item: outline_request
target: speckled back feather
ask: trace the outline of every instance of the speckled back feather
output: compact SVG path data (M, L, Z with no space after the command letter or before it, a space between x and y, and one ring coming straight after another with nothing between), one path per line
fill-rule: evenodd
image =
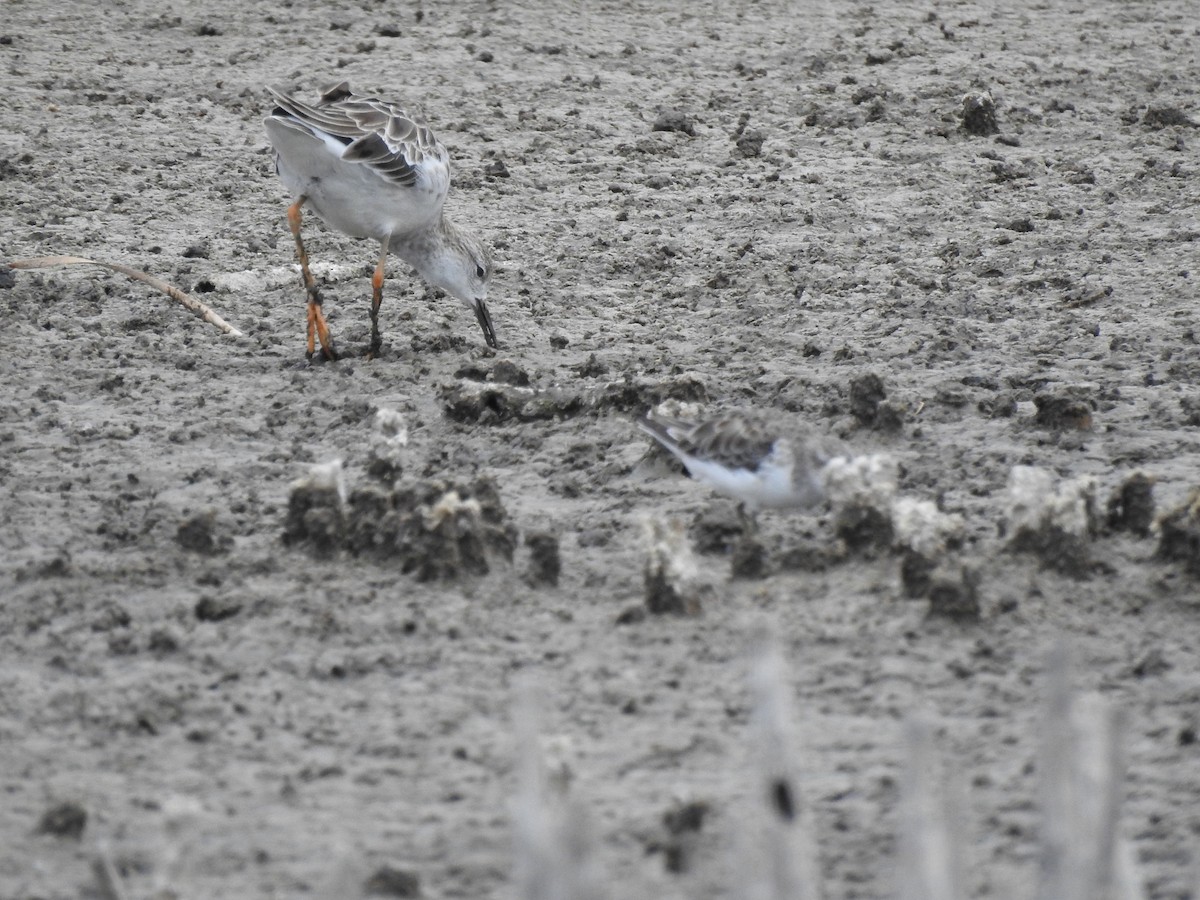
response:
M421 118L407 112L397 104L375 98L355 95L346 81L325 88L316 106L309 104L271 88L267 88L278 105L273 114L292 117L304 125L321 130L347 145L342 158L351 162L363 162L395 185L412 186L417 182L419 165L431 157L448 166L448 152Z
M704 421L692 422L650 414L640 423L642 428L669 450L736 469L756 470L761 462L769 456L779 433L771 429L763 418L742 412L732 411Z

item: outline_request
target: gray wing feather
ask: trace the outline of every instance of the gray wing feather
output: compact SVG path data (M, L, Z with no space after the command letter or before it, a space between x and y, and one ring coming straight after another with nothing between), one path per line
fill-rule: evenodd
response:
M325 89L316 105L306 103L272 88L267 88L278 107L275 113L295 120L310 130L323 132L336 138L348 146L342 158L351 162L360 162L370 167L391 183L410 187L417 182L419 166L431 157L448 164L447 152L430 129L418 117L409 114L397 105L379 99L355 96L346 81Z

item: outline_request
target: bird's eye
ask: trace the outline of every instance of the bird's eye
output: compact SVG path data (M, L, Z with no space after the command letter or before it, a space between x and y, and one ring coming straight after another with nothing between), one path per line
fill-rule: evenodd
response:
M486 274L485 269L481 266L476 266L476 274L477 278L481 280L485 278Z

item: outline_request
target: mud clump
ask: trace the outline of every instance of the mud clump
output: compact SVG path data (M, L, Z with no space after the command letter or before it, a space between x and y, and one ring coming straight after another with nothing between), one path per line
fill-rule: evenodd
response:
M894 533L892 519L886 510L867 504L854 503L843 507L837 513L834 528L837 535L852 552L870 556L891 546Z
M711 809L707 802L698 800L680 804L663 814L662 823L665 834L663 838L650 841L646 847L647 854L662 853L666 870L673 874L681 874L688 871L697 848L698 836Z
M347 497L339 463L334 474L327 465L293 485L284 534L284 544L309 546L321 556L330 556L341 550L385 564L398 564L402 572L414 575L419 581L448 580L467 575L487 575L495 559L511 562L517 541L517 529L509 522L494 481L485 477L464 481L434 479L399 482L388 488L371 483L357 488Z
M1161 559L1183 563L1185 571L1194 576L1200 577L1200 487L1192 489L1186 502L1165 515L1160 521L1160 539L1156 555Z
M511 563L517 539L517 529L509 522L493 479L482 477L471 482L421 481L395 487L393 499L395 534L392 556L400 563L401 571L415 576L418 581L448 580L467 575L483 576L489 573L492 561L499 559Z
M980 605L978 597L979 576L977 572L966 566L953 566L948 564L939 567L930 574L928 591L929 605L929 615L961 622L971 622L978 621L980 617Z
M219 534L215 511L206 511L189 517L179 525L176 534L176 541L181 548L206 556L213 556L228 552L234 543L229 536Z
M80 839L86 827L88 816L86 811L80 804L73 802L63 802L52 807L45 812L39 822L36 831L43 834L49 834L60 838L76 840Z
M1091 539L1099 532L1094 480L1086 477L1056 483L1053 474L1047 470L1028 466L1017 466L1010 472L1006 526L1011 535L1008 547L1011 552L1028 553L1036 556L1045 568L1079 579L1087 578L1094 566L1090 549Z
M1068 394L1048 394L1035 396L1034 401L1036 407L1035 422L1038 426L1053 430L1091 430L1092 423L1093 406L1088 400Z
M901 429L904 421L903 412L898 406L888 400L882 379L874 373L869 373L851 380L849 392L850 414L865 427L887 432L893 432Z
M764 578L768 571L768 555L767 550L761 542L751 534L744 534L733 546L731 557L731 573L734 578L738 578L752 580Z
M968 134L976 136L988 136L998 134L1000 130L997 122L995 104L994 99L988 91L974 91L966 94L962 100L960 113L962 129Z
M726 554L731 552L744 531L744 524L734 505L723 503L713 503L697 514L689 529L689 536L698 552L702 554ZM661 455L670 460L675 460L659 445L655 443L653 453Z
M365 882L363 889L364 895L376 897L409 898L418 898L422 896L419 877L415 873L385 864L373 873Z
M1142 124L1153 130L1159 130L1169 127L1186 127L1195 128L1199 125L1188 116L1186 112L1175 106L1158 105L1149 107L1142 120Z
M1149 536L1155 513L1155 505L1153 497L1153 479L1139 472L1126 479L1110 498L1107 507L1107 524L1109 529L1115 531L1127 531L1139 537Z
M218 622L234 617L241 611L242 605L234 599L226 597L203 596L196 604L193 611L197 620L205 622Z
M345 533L345 489L340 460L327 464L314 466L309 475L295 481L291 487L283 537L286 546L305 545L318 557L327 558L333 556L342 545Z
M389 483L400 477L403 471L402 460L408 444L408 433L407 424L403 413L393 409L381 408L375 414L369 448L369 455L367 467L368 474L377 480Z
M912 550L907 550L902 557L900 573L902 586L905 596L911 599L921 599L928 596L933 583L932 577L938 562L919 552Z
M660 112L653 122L651 130L655 132L677 132L685 134L691 137L695 137L695 123L691 117L680 111L673 110Z
M547 532L534 532L526 535L524 541L530 552L529 564L525 576L526 582L534 586L558 586L562 568L558 535Z
M682 526L677 522L652 519L645 524L645 542L648 548L644 562L643 575L645 605L650 614L697 615L701 612L703 596L711 590L710 586L701 583L695 558Z
M441 386L440 396L445 416L460 423L493 425L511 421L532 421L570 418L584 414L613 410L621 412L640 411L669 399L691 402L702 402L708 399L704 384L692 376L685 375L662 381L643 381L629 377L592 387L572 388L559 386L541 387L505 383L498 381L481 382L472 378Z

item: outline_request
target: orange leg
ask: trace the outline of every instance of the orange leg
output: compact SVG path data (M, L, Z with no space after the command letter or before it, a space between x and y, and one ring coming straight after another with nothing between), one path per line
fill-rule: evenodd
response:
M380 256L372 278L371 336L368 354L368 358L374 358L379 352L381 348L381 338L378 326L378 316L382 298L382 292L385 275L385 269L391 238L383 240Z
M315 344L318 339L326 359L333 360L337 358L322 309L322 303L318 287L310 271L308 257L301 236L302 207L307 198L302 196L288 208L287 218L295 242L303 280L308 298L307 309L307 356L310 360L315 351Z

